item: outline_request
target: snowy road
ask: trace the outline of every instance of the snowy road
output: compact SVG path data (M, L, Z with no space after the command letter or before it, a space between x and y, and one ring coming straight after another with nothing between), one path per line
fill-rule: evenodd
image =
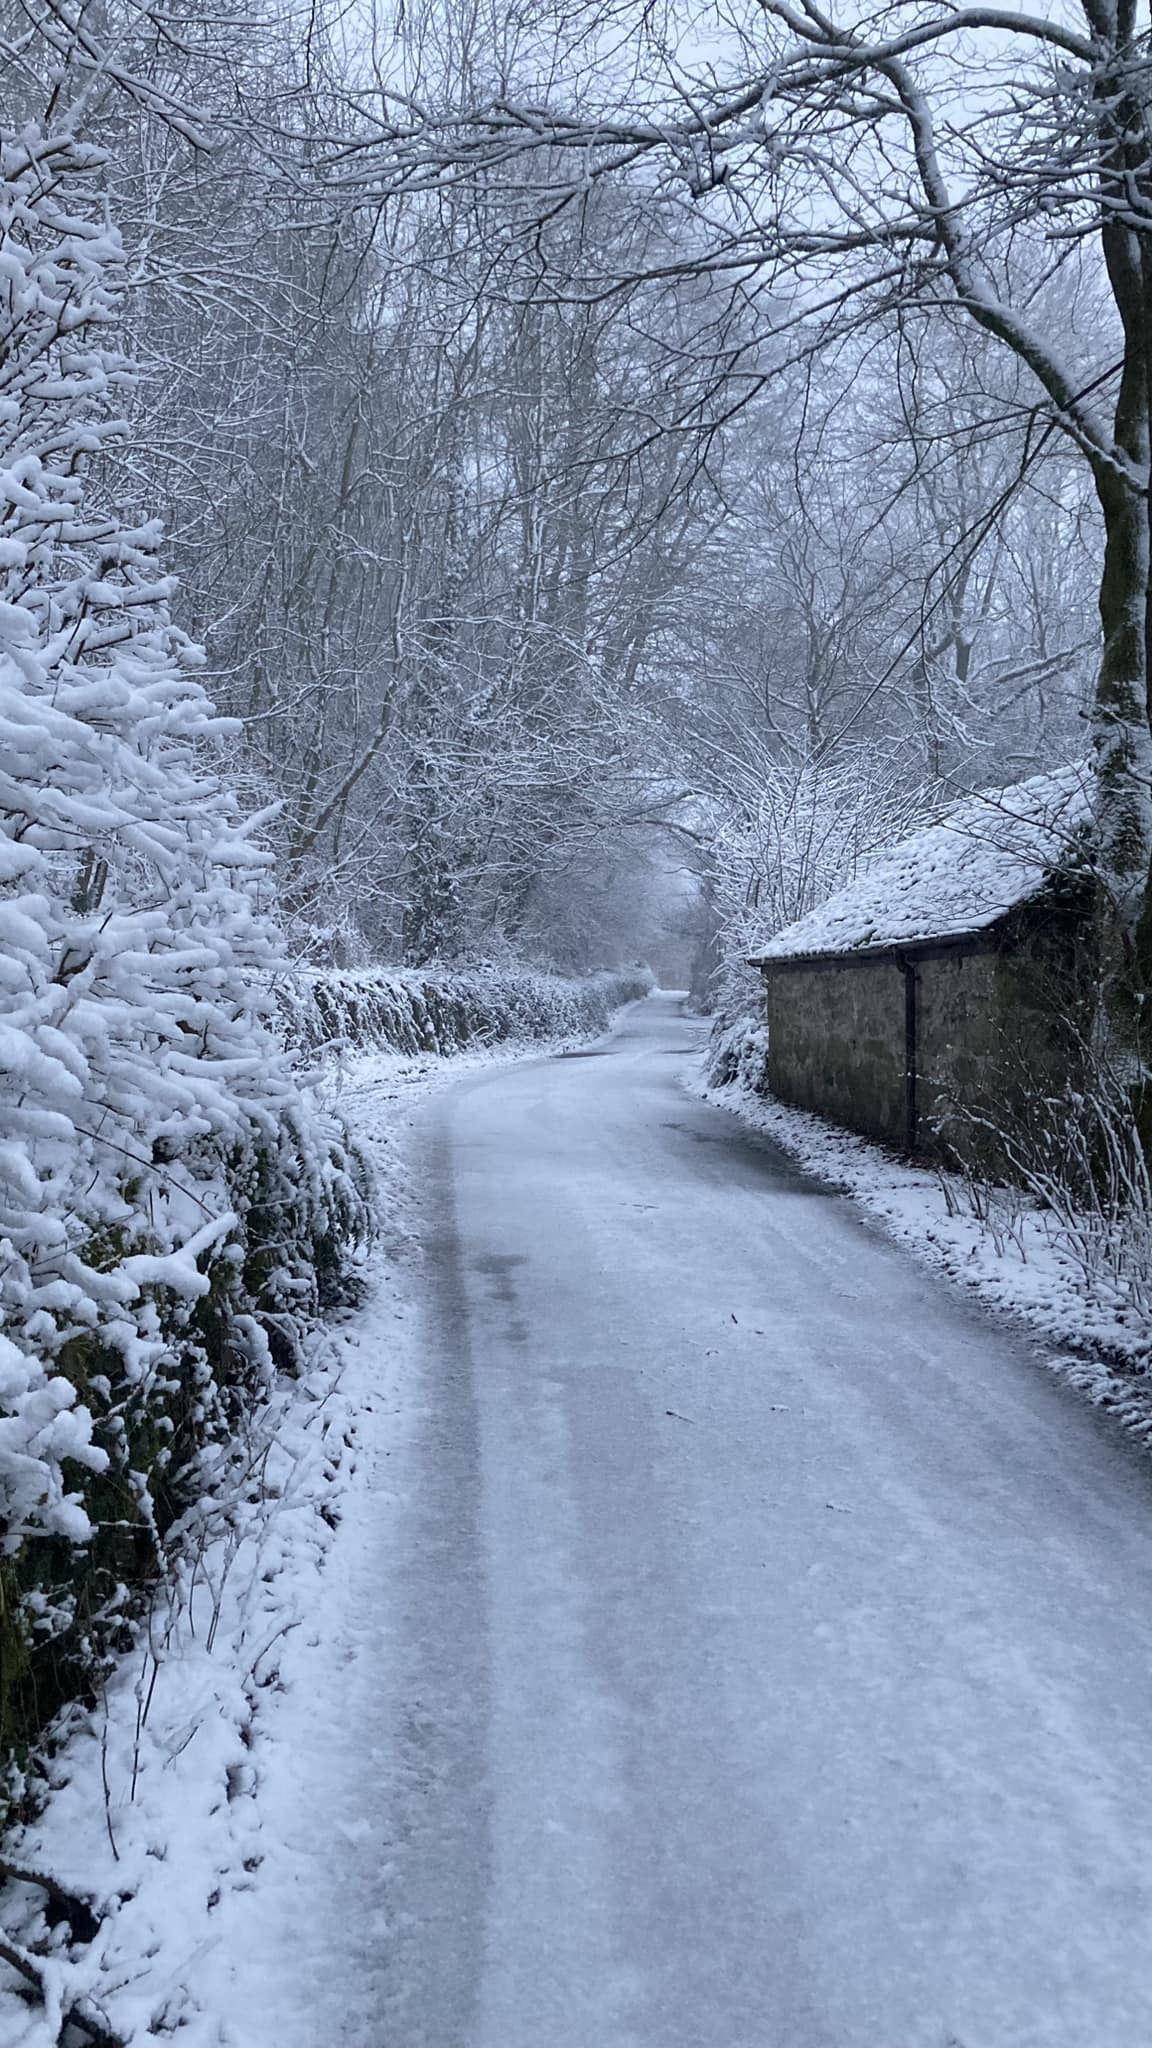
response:
M360 1973L337 2037L355 2048L1145 2048L1152 2029L1152 1483L1149 1466L1018 1347L721 1113L686 1096L678 1080L701 1029L661 997L632 1011L605 1051L511 1066L453 1088L435 1110L439 1216L425 1404L400 1523L400 1588L369 1683L377 1764L356 1783L363 1823L340 1897L350 1928L341 1979Z

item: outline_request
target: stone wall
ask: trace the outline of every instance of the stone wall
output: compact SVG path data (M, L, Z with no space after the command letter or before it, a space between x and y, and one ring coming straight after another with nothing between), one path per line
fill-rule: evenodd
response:
M1006 1170L995 1128L1031 1115L1044 1095L1057 1095L1075 1074L1082 1028L1076 1021L1087 983L1073 921L1051 915L1002 930L997 948L910 955L917 975L917 1149L929 1156L961 1157L991 1172ZM768 1085L774 1094L869 1136L903 1147L907 1140L905 971L897 957L773 965L765 975L768 1026Z
M880 960L833 967L796 965L775 968L765 977L769 1033L768 1078L771 1091L783 1100L806 1107L863 1133L902 1145L905 1131L905 994L903 972L895 961Z
M917 1036L917 1149L933 1152L938 1131L947 1132L955 1121L955 1109L994 1114L1002 1088L1005 1049L1002 980L998 955L987 953L946 954L917 962L918 1025Z

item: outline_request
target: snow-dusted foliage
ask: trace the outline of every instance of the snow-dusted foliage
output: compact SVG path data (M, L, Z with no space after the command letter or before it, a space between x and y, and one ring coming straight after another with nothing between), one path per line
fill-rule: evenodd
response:
M709 1042L706 1067L708 1085L715 1088L735 1086L751 1095L763 1093L767 1085L768 1033L766 1022L752 1010L741 1011L731 1022L719 1016Z
M606 973L573 980L524 966L302 972L279 983L277 991L285 1034L293 1044L314 1052L375 1045L400 1053L450 1055L470 1045L595 1034L605 1029L614 1010L651 992L652 976L642 967L627 973Z
M311 1118L263 1012L277 945L259 903L265 862L218 775L220 727L196 674L199 654L171 624L157 528L108 499L101 464L134 378L113 344L120 243L104 221L98 156L67 131L0 134L0 1314L0 1751L22 1728L22 1687L44 1712L69 1688L68 1669L91 1648L94 1625L124 1602L122 1582L148 1570L152 1530L178 1510L196 1448L258 1390L294 1335L363 1206L336 1135Z
M977 793L868 863L864 874L785 927L768 926L753 951L764 959L856 951L966 934L990 927L1017 905L1038 894L1056 867L1071 859L1076 840L1086 832L1091 819L1092 779L1087 764L1077 763L1006 788Z
M723 1034L735 1018L761 1010L759 977L746 964L751 953L763 949L764 938L805 915L864 868L884 846L908 831L925 809L927 791L905 773L901 762L893 769L863 749L831 760L780 764L763 759L755 782L718 828L714 843L715 877L713 895L719 962L710 995Z

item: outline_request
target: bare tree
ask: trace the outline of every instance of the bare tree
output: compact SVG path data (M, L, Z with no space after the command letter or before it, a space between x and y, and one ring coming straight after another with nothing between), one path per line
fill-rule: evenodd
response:
M758 304L765 330L801 354L898 308L952 306L1028 372L1033 436L1063 436L1089 466L1104 533L1099 598L1104 644L1093 703L1100 872L1121 973L1117 1008L1134 1028L1152 978L1152 727L1149 722L1150 626L1148 471L1152 336L1147 311L1152 274L1152 161L1149 150L1148 40L1129 0L1085 0L1083 25L991 7L913 7L900 0L867 14L836 17L813 0L751 0L701 22L679 42L649 14L628 42L629 64L606 62L578 92L538 81L563 74L537 41L481 98L425 99L396 73L357 99L364 190L404 192L447 179L460 183L515 161L523 189L534 186L536 218L576 205L596 181L634 179L692 217L682 265L724 276ZM1059 289L1077 266L1099 271L1107 286L1108 317L1096 334L1077 329L1075 296ZM553 17L553 54L590 29L589 11L575 7Z
M303 43L273 0L240 23L195 0L180 21L119 0L75 20L62 0L18 0L25 62L69 59L90 82L90 120L113 155L117 209L133 252L135 350L151 369L121 477L126 497L166 505L189 620L210 649L215 694L245 725L237 772L274 817L281 890L297 945L430 953L538 942L564 891L644 830L693 846L699 801L730 837L747 807L750 776L766 787L872 743L899 761L909 786L981 778L983 755L1015 774L1077 744L1086 627L1080 559L1099 539L1078 481L1117 467L1044 382L1023 333L1063 333L1066 381L1088 421L1112 367L1101 345L1088 117L1058 179L1024 115L1065 120L1080 74L1067 42L980 15L961 44L952 22L891 9L863 36L815 14L750 6L715 40L711 66L629 25L606 56L604 9L532 15L407 10L394 38L342 37L339 9L315 8ZM1117 710L1114 647L1095 701L1107 867L1132 989L1139 990L1143 726ZM1027 109L1007 98L1002 71L1021 37L1037 52ZM933 163L960 193L946 236L926 177ZM989 349L985 301L1016 312L1008 347Z

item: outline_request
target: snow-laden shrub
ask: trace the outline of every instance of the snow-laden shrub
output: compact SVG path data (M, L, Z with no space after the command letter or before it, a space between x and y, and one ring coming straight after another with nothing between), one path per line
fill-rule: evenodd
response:
M741 1013L731 1025L718 1019L711 1035L707 1053L706 1072L708 1086L718 1088L731 1086L753 1093L765 1093L767 1089L768 1023L751 1013Z
M200 655L171 624L156 525L132 519L106 498L100 463L133 377L112 343L121 248L104 221L97 156L69 132L0 134L0 1321L0 1752L74 1688L77 1669L152 1561L155 1530L179 1510L198 1448L263 1388L363 1220L363 1198L336 1129L320 1124L301 1097L265 1011L278 949L259 902L266 863L218 774L220 725L196 675Z
M595 1035L605 1029L615 1009L650 993L654 981L646 969L569 979L529 967L501 966L469 968L327 970L301 971L277 983L283 1032L293 1046L313 1053L374 1045L404 1054L450 1055L471 1045Z

